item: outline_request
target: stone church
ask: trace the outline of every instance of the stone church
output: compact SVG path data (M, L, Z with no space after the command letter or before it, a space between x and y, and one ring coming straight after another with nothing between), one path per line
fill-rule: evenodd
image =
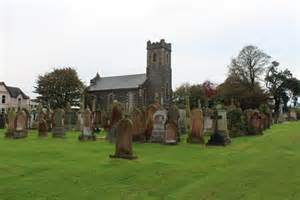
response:
M98 110L110 110L113 100L118 100L124 107L126 111L130 112L134 107L142 108L160 100L160 104L166 108L168 108L172 100L172 80L171 57L171 44L166 42L162 38L159 42L155 42L147 41L147 65L145 74L136 74L119 76L103 77L97 73L95 77L91 79L88 91L94 98L94 107Z

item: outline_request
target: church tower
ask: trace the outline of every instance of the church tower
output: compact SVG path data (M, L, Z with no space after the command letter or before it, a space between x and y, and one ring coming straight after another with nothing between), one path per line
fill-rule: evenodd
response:
M146 100L147 105L151 104L158 100L162 106L168 108L172 100L172 81L171 58L171 43L166 43L164 39L161 39L160 42L155 42L147 41L147 73L146 71L147 78L147 85Z

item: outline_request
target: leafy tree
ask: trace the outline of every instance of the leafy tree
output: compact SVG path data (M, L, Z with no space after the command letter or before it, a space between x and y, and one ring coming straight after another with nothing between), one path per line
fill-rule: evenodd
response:
M248 45L250 46L245 46L239 53L237 57L232 59L231 63L229 67L229 74L235 76L239 77L240 80L249 86L250 89L254 89L255 86L259 79L266 69L269 63L270 56L265 53L257 47L256 46Z
M79 106L80 102L80 97L82 93L84 86L82 82L79 78L76 70L68 67L69 68L55 69L50 72L43 75L39 75L36 83L35 92L40 96L37 97L38 101L44 105L53 109L58 108L65 108L68 102L73 106Z
M232 101L237 105L241 105L240 106L243 110L248 109L254 109L258 108L261 104L267 103L268 97L264 90L262 89L258 83L255 83L255 84L251 90L249 89L249 85L241 80L236 76L229 76L225 81L225 82L219 85L218 88L218 96L222 99L224 104L226 105L230 105Z
M270 66L266 75L265 80L266 86L273 98L275 103L274 107L275 113L277 113L278 114L281 102L282 103L284 103L284 109L287 110L287 104L290 99L290 98L288 94L290 92L291 96L296 95L294 96L299 95L300 89L299 81L293 77L292 73L287 69L283 70L278 70L279 63L274 61L271 66Z

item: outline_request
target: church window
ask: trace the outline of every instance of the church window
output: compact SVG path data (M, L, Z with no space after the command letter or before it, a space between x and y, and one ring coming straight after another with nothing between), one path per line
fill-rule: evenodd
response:
M166 57L166 63L169 64L169 54L167 52Z
M153 55L153 62L156 62L157 58L157 56L155 52Z
M108 111L111 107L114 99L114 94L113 93L109 93L111 94L108 94L107 101L107 105Z

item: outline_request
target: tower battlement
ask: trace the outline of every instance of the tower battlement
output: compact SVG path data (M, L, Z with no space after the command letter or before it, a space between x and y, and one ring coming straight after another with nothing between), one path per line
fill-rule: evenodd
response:
M171 43L166 43L164 39L161 39L160 42L151 42L150 39L147 43L147 50L157 49L162 48L164 48L170 51L171 51Z

